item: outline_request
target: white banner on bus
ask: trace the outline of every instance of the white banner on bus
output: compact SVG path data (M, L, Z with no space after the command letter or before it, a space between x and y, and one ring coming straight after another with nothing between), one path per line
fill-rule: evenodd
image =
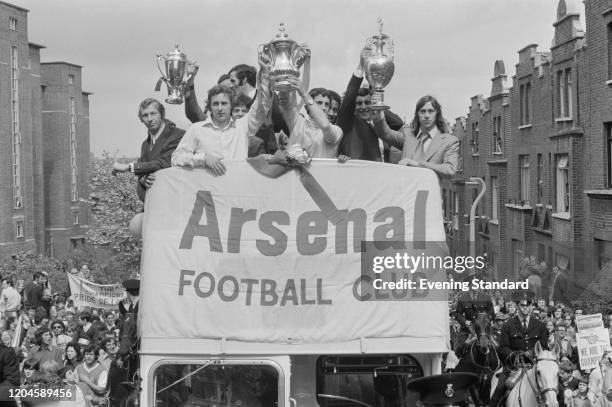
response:
M67 273L72 298L76 307L86 307L110 309L116 310L120 301L125 297L125 288L120 284L103 285L94 283L80 277Z
M383 338L399 341L405 351L445 352L448 335L448 304L446 300L426 301L377 301L374 294L360 293L362 241L385 240L445 242L440 191L437 177L433 171L371 162L356 161L340 164L333 160L314 160L307 172L294 169L276 178L267 177L259 173L246 161L226 161L227 173L216 178L204 169L191 170L172 168L158 172L154 185L147 193L143 226L143 252L141 268L141 328L144 348L149 338L161 345L180 337L185 345L197 340L217 339L265 344L292 344L297 352L301 344L334 344ZM428 255L425 248L419 255ZM170 352L182 352L175 347Z

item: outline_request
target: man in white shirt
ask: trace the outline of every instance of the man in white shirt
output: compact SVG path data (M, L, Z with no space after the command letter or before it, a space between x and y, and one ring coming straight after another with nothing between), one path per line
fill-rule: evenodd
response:
M3 278L1 281L2 293L0 296L0 307L4 312L4 318L13 317L17 318L17 313L21 307L21 296L17 290L13 286L13 281L8 278Z
M188 129L172 156L172 166L201 167L208 168L215 175L223 175L226 170L222 160L227 159L246 159L248 155L248 137L253 137L266 118L272 103L269 87L269 72L271 68L270 62L260 60L261 69L259 74L258 89L255 99L247 115L235 121L231 116L233 91L217 84L208 91L208 105L211 111L211 116L204 121L195 123Z
M304 107L308 115L307 117L299 113L297 101L292 96L283 95L279 96L279 104L290 130L289 145L298 144L307 151L314 158L336 158L338 146L344 133L338 126L331 124L327 115L330 108L330 98L326 89L316 88L307 93L303 83L298 79L288 79L289 85L301 98L304 102Z

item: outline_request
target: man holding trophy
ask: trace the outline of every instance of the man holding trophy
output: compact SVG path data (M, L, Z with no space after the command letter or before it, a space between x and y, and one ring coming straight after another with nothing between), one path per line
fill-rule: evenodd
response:
M199 167L208 168L214 175L223 175L226 169L222 159L246 159L248 154L248 137L254 136L266 118L272 103L272 98L270 93L269 76L271 68L271 61L266 55L260 54L259 59L260 68L257 84L258 91L255 99L247 115L237 120L233 119L231 115L233 91L218 84L208 91L208 105L211 111L211 116L203 121L195 123L188 129L172 156L172 166Z
M343 99L338 110L336 123L343 131L344 135L338 150L338 155L346 155L353 159L390 162L389 146L379 139L374 129L373 120L374 113L372 103L382 112L389 127L398 131L403 125L401 118L389 110L382 102L382 88L388 84L394 73L393 52L393 43L389 37L382 33L382 21L379 20L379 33L367 39L366 45L361 52L359 63L350 79ZM361 87L364 77L364 73L373 89Z
M331 124L327 115L330 109L331 101L327 90L322 88L316 88L308 92L307 86L308 68L305 67L301 76L299 68L308 64L311 52L306 44L300 44L289 38L285 32L284 25L281 24L278 35L270 43L260 47L260 53L265 53L276 62L272 74L274 78L273 89L279 93L279 105L290 132L289 145L299 144L312 158L336 158L337 148L342 138L342 131L336 124ZM302 116L299 111L298 103L295 97L295 92L299 95L309 117Z

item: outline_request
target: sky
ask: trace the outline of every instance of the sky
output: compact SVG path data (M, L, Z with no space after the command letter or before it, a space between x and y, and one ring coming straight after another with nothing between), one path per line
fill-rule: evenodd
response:
M169 53L177 43L190 60L196 61L200 67L195 83L198 100L202 100L220 75L239 63L257 64L257 46L273 39L282 21L291 39L307 43L312 51L310 85L344 92L366 39L377 32L377 17L383 18L384 32L393 38L395 45L395 74L385 91L385 103L403 118L411 119L417 98L426 94L435 95L442 104L445 117L452 123L456 117L467 115L471 97L480 94L489 97L495 60L504 60L509 86L518 60L518 50L530 44L538 44L538 51L549 51L554 32L558 0L313 0L307 1L275 0L7 0L13 4L28 9L29 41L46 46L41 52L42 61L65 61L83 66L83 90L90 92L90 121L91 151L98 157L104 150L120 156L137 157L147 132L137 116L138 105L144 98L153 97L162 100L167 96L164 86L161 92L155 92L154 87L160 75L156 65L156 55ZM167 105L167 117L183 128L190 126L182 106Z

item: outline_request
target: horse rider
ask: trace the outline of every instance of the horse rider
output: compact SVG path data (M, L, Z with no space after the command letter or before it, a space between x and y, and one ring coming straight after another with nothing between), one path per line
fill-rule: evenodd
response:
M490 400L489 407L497 407L505 392L506 388L506 380L510 375L513 370L521 369L524 366L515 366L514 361L518 358L523 358L524 361L533 363L535 359L534 347L538 341L543 349L548 349L548 333L544 324L537 319L532 317L533 305L533 299L535 295L532 291L526 291L518 291L513 294L513 298L518 305L519 310L517 315L510 319L502 326L500 340L500 354L502 362L504 366L503 372L498 375L498 381L497 386Z
M458 300L455 314L455 318L465 332L469 331L470 324L475 320L479 313L487 313L491 322L495 319L495 314L493 304L491 298L487 295L475 289L470 289L469 291L462 294ZM470 285L473 280L478 277L474 274L470 274L465 279Z
M138 312L139 293L140 287L140 281L136 279L130 279L123 281L122 285L123 285L125 289L127 294L126 299L119 303L119 312L122 317L127 313L132 313L137 314Z
M492 337L497 344L501 343L500 342L501 336L501 330L506 321L510 319L510 316L509 316L501 311L496 313L495 318L495 319L492 331Z

